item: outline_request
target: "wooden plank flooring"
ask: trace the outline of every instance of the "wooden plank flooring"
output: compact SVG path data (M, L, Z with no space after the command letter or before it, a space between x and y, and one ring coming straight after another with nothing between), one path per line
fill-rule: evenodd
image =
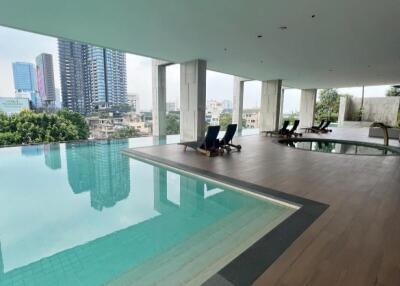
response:
M209 158L192 151L183 152L181 145L169 145L139 148L140 151L165 158L179 163L203 169L317 201L331 205L323 215L313 224L255 281L255 285L396 285L400 285L400 157L390 156L369 156L335 155L291 149L274 143L272 138L257 135L240 137L234 142L243 145L243 151L213 158ZM344 129L336 128L332 134L322 135L305 135L312 136L354 140L382 143L383 139L372 139L367 137L367 129ZM390 145L400 146L397 141L391 140Z

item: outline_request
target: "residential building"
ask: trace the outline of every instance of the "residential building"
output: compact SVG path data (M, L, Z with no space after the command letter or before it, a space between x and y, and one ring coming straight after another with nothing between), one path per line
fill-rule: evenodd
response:
M31 101L31 105L34 107L38 107L38 101L37 80L35 67L32 63L22 62L16 62L12 64L15 93L16 97L20 97L27 98Z
M36 57L37 80L39 95L42 106L46 108L49 107L51 108L54 107L56 97L55 94L54 76L53 61L52 55L46 53L42 53Z
M258 109L245 109L247 110L243 110L243 119L245 119L245 128L251 128L249 129L255 128L259 128L259 122L260 110Z
M223 104L221 102L214 100L208 100L206 104L206 120L207 124L212 125L219 125L219 119L221 114L224 110Z
M177 106L176 102L166 102L166 111L168 112L177 111Z
M132 111L137 112L141 111L140 110L140 105L139 96L136 94L128 94L127 96L128 104L132 109Z
M62 102L63 108L83 114L89 114L91 109L90 107L89 92L86 92L85 85L85 81L84 62L87 46L77 42L74 42L58 39L58 47L60 71Z
M126 57L124 53L118 51L65 40L58 39L58 44L60 63L61 84L62 90L63 106L71 110L87 115L97 110L110 108L128 103L127 94L126 71Z
M143 115L139 113L135 112L130 112L125 115L124 118L123 124L126 126L132 127L136 129L141 135L151 135L152 130L151 127L151 122L147 121Z

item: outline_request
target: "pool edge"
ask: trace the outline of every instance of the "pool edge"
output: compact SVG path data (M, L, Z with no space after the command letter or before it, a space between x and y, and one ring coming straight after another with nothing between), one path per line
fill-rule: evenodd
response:
M211 286L216 285L221 285L221 281L226 281L226 285L250 285L276 261L279 257L312 223L322 215L329 205L279 191L257 185L244 181L218 174L198 168L179 163L166 159L148 154L135 149L125 149L120 152L129 157L136 159L144 159L153 163L158 164L166 165L178 170L214 180L220 183L230 185L269 197L275 198L280 201L288 202L294 205L302 205L299 209L243 252L206 281L203 285Z

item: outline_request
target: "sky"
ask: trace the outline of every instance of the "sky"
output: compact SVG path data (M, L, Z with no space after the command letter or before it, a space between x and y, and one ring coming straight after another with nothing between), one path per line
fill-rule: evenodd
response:
M41 53L49 53L53 55L55 79L55 84L56 88L60 88L60 81L58 59L57 39L55 38L4 27L0 27L0 97L7 97L14 96L14 92L12 70L12 63L19 61L35 63L35 57ZM133 54L127 54L127 85L128 93L137 94L139 97L140 110L151 110L152 105L151 72L151 59ZM233 100L233 76L207 70L207 83L206 90L207 100L216 100L221 101L226 99ZM167 83L167 102L175 102L179 105L179 64L167 66L166 85ZM250 81L245 83L244 88L244 108L255 108L260 106L261 81ZM283 113L298 112L300 104L300 90L296 89L285 89ZM365 89L365 97L377 97L384 96L389 86L368 86ZM361 97L361 87L345 88L338 89L338 93L343 93L350 94L357 97Z

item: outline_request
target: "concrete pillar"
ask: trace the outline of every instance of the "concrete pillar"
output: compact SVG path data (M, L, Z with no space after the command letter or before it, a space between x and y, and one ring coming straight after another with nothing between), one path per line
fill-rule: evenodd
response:
M183 63L180 66L180 135L181 141L192 141L201 140L205 134L205 120L206 98L206 73L207 63L203 60L194 60L189 62Z
M314 122L315 108L316 101L317 89L303 89L301 90L300 111L299 118L300 122L300 126L301 128L305 128L313 126Z
M152 60L152 101L153 105L152 112L152 126L153 136L166 136L166 63L162 61L156 60Z
M345 122L348 118L348 114L350 109L350 101L348 97L347 96L343 96L341 97L340 98L339 112L338 117L338 126L340 127L344 126L344 120Z
M283 124L283 108L284 102L285 90L286 89L282 88L281 95L280 107L279 122L279 127L277 128L280 128Z
M278 130L279 126L280 116L281 94L282 80L270 80L262 82L261 95L260 118L260 131L273 131Z
M236 123L237 125L237 130L238 134L241 134L242 130L243 104L243 99L244 83L245 79L238 77L234 77L233 96L233 104L232 119L232 123Z

